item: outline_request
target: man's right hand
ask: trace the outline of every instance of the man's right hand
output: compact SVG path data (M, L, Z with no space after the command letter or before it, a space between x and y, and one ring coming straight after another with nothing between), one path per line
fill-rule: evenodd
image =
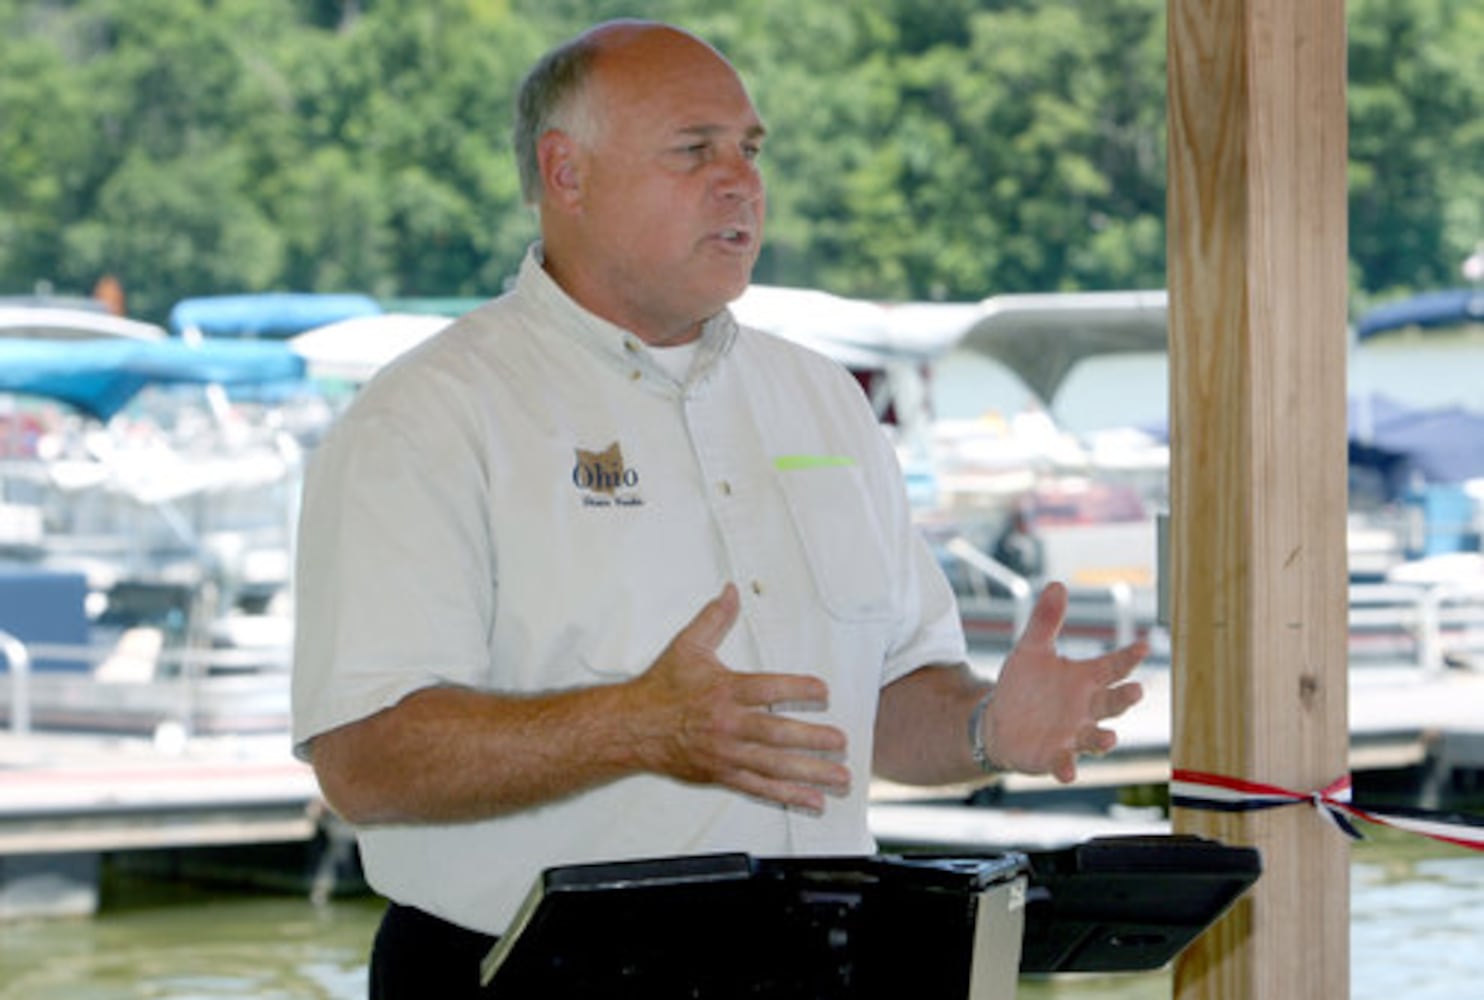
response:
M796 674L740 673L727 668L716 652L738 618L741 603L735 586L729 583L675 637L647 671L630 683L625 715L632 725L632 746L647 770L690 783L721 785L755 797L816 812L824 810L826 793L843 794L849 790L851 774L839 761L846 748L846 736L839 728L773 714L774 707L826 706L828 687L817 677Z
M449 685L428 686L373 715L317 735L311 746L314 769L328 800L345 819L358 824L474 821L542 805L639 772L656 773L689 783L717 785L787 806L822 812L827 793L843 793L850 785L850 773L839 761L847 743L841 730L772 713L773 708L823 707L829 695L825 683L813 676L731 672L717 657L717 649L735 623L741 607L735 588L730 586L703 608L644 673L630 681L535 694L513 695Z

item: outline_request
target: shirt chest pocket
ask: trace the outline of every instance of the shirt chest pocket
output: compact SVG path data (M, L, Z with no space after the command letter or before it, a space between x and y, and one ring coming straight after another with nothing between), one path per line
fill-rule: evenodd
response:
M870 504L863 474L856 465L838 464L779 469L779 480L802 553L825 608L837 619L848 621L878 621L891 617L891 590L885 540L875 513Z

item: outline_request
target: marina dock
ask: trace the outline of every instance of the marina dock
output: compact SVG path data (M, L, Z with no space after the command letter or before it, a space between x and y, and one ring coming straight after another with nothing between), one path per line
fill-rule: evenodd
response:
M290 756L286 737L212 740L198 739L173 749L139 738L34 733L23 740L0 738L0 855L80 851L104 851L302 840L316 833L318 790L310 769Z
M945 850L1021 847L1041 850L1097 835L1168 832L1169 824L1159 809L1120 806L1117 794L1122 789L1165 785L1170 779L1171 673L1164 667L1145 668L1135 675L1145 688L1145 698L1115 724L1120 740L1117 750L1102 758L1083 758L1076 784L1064 787L1049 777L1012 774L1000 778L989 796L969 785L926 789L876 782L872 785L872 832L883 846L907 845ZM1362 789L1369 779L1395 776L1414 806L1444 809L1460 792L1479 793L1484 769L1484 672L1473 670L1428 671L1412 666L1367 666L1349 671L1350 769ZM984 806L964 807L971 799L984 801Z
M0 919L42 915L82 915L96 908L99 859L112 855L157 855L201 848L263 849L281 864L284 847L298 847L294 872L278 873L310 893L329 893L354 847L348 831L324 805L309 767L291 756L287 734L178 739L38 732L22 737L0 731ZM1157 810L1065 806L1075 797L1111 796L1122 788L1163 785L1169 779L1170 677L1168 669L1154 665L1140 672L1147 696L1119 722L1120 747L1104 758L1083 760L1077 785L1066 789L1048 778L1004 776L988 798L968 785L928 790L873 783L872 830L885 849L905 847L964 850L1049 847L1103 834L1161 832L1169 827ZM1416 805L1439 806L1455 786L1478 791L1484 766L1484 671L1376 667L1351 670L1351 770L1356 774L1409 771L1416 774Z
M83 915L97 909L99 858L124 853L163 856L166 852L215 847L259 848L271 845L301 845L309 870L303 878L307 892L316 890L315 880L329 878L349 836L323 805L311 769L291 756L287 736L211 737L178 742L121 736L35 732L23 737L0 733L0 918ZM318 857L325 870L313 870Z

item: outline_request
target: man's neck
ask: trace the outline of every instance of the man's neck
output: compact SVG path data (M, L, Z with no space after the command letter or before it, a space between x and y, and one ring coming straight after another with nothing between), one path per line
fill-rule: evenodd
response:
M597 316L628 331L649 346L660 348L679 346L699 340L707 317L694 320L665 321L619 295L612 294L605 283L595 280L582 269L566 267L564 260L543 248L542 266L552 280L578 305Z

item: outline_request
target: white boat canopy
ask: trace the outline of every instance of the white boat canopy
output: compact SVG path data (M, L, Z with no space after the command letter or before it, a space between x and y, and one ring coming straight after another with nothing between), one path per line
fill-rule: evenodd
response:
M297 335L290 340L291 349L306 360L311 377L344 380L358 384L367 381L382 367L435 334L454 321L451 317L429 314L397 313L381 313L348 318L327 324Z
M1014 371L1048 406L1072 369L1084 358L1120 353L1168 351L1167 293L1163 290L998 295L982 300L969 322L962 327L959 347L987 355Z
M164 339L167 335L164 328L155 324L118 316L99 310L51 306L0 306L0 337L47 340L122 339L149 341Z
M848 298L817 290L752 284L729 308L740 323L798 342L853 368L879 368L896 361L927 362L949 351L962 330L940 324L911 325L900 322L900 313L911 307L885 305L865 300Z

